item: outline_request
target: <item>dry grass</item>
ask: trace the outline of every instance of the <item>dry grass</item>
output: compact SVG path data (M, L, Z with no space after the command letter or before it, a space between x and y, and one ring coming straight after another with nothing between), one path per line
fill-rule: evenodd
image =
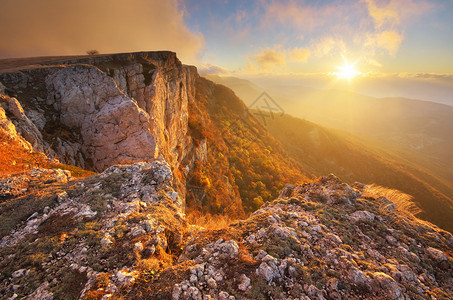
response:
M40 152L31 151L25 148L16 140L10 138L3 129L0 128L0 179L6 177L26 172L36 167L55 169L57 168L71 171L72 177L82 178L96 174L96 173L73 166L57 163L50 162L44 153Z
M17 141L10 138L9 137L4 130L0 128L0 178L8 175L21 173L30 169L36 166L41 166L47 163L46 158L44 154L40 153L33 152L25 148Z
M194 210L189 210L191 211L186 211L186 219L190 225L195 225L200 226L205 228L214 230L221 229L226 227L235 220L230 217L226 215L213 215L209 213L204 214L198 211Z
M367 197L377 198L382 197L386 198L395 204L396 210L399 213L409 217L414 216L422 212L422 211L413 201L413 196L404 193L398 190L387 188L373 184L371 185L367 185L364 191L364 196ZM383 204L380 208L381 212L389 211L388 210L390 204Z

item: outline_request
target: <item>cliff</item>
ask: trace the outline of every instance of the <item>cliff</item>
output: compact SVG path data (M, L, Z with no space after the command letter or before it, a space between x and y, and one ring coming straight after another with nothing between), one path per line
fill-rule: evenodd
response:
M2 104L6 109L7 116L15 125L18 132L37 150L44 151L65 163L97 171L101 171L115 164L133 163L139 161L151 161L158 157L162 157L175 169L187 167L180 165L185 158L193 153L192 139L187 135L188 103L195 93L194 87L198 76L196 68L182 65L173 52L143 52L139 53L108 55L68 60L62 58L58 61L52 60L47 64L24 66L13 72L0 74L0 81L3 87ZM184 192L183 183L179 181L180 191Z

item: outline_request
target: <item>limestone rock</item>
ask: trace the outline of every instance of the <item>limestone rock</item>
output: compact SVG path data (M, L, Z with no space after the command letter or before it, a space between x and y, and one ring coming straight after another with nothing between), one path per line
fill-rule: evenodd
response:
M448 260L444 252L440 250L436 249L432 247L425 248L427 253L434 261L439 262L445 261Z
M13 131L17 131L24 139L30 143L34 150L38 150L42 151L44 148L43 137L41 133L35 125L26 115L19 101L15 98L8 97L4 95L0 94L0 104L2 104L3 108L0 108L0 126L4 128L14 139L18 139ZM5 110L10 114L11 118L9 121L5 115ZM14 130L8 121L12 122L15 126Z
M370 222L374 220L375 219L375 215L374 214L367 211L357 211L350 215L350 217L351 219L356 222L361 221L365 221Z
M153 160L156 152L156 141L149 131L149 115L138 107L137 103L123 94L116 86L113 80L96 68L91 66L69 66L57 70L46 78L46 83L50 95L59 106L61 113L60 121L69 128L80 131L82 138L82 151L84 155L92 160L96 170L102 170L111 165L121 163L128 163L141 160Z

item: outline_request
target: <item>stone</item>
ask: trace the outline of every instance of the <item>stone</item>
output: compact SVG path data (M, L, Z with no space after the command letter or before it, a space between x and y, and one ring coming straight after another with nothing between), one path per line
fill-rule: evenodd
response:
M135 280L135 273L133 272L131 272L125 269L118 271L115 274L115 279L119 286L128 286L132 284Z
M4 108L1 108L0 115L0 127L6 128L11 137L18 140L17 133L24 139L32 146L34 150L41 151L43 150L43 137L41 133L35 125L26 115L19 101L15 98L8 97L4 95L0 94L0 103L6 103L8 112L12 115L12 119L8 120L6 117ZM15 125L14 130L11 125L11 121Z
M16 129L16 126L6 117L6 113L4 109L0 106L0 128L4 130L5 133L9 138L18 142L20 146L26 150L30 151L33 149L32 144L28 141L22 136L20 134ZM0 93L0 101L2 96Z
M222 300L229 300L230 295L226 292L225 291L221 291L219 294L219 298L217 299Z
M241 277L240 275L239 280L240 284L239 282L238 288L239 290L245 292L248 288L250 285L251 280L245 274L241 274Z
M172 299L174 300L178 300L183 291L181 285L177 284L175 285L174 286L172 292Z
M349 216L352 221L356 222L361 221L370 222L374 221L375 217L375 215L374 214L367 211L357 211L355 212Z
M207 281L208 287L212 289L215 289L217 286L217 282L214 280L216 279L210 278Z
M331 233L327 235L326 238L331 241L335 244L338 245L342 244L342 242L341 238L334 234Z
M385 293L384 296L387 299L404 299L404 297L397 283L395 282L393 278L386 274L381 272L377 272L372 274L373 279L373 283L376 285Z
M24 274L26 270L24 269L20 269L15 271L14 271L11 276L14 278L18 278L24 276Z
M25 298L25 299L34 300L54 300L53 293L48 290L49 286L49 282L45 282L39 286L34 292L26 297Z
M426 247L426 252L430 258L437 262L440 262L448 260L448 259L444 252L438 249L436 249L432 247L428 247L427 249Z
M262 262L256 271L256 274L264 279L269 283L277 276L275 273L274 269L270 267L267 263L263 262Z
M144 248L143 243L139 242L138 242L134 244L134 250L139 252L143 251Z
M358 285L365 285L368 283L368 279L366 275L363 272L356 268L352 268L348 273L348 278L353 284Z
M58 69L46 78L46 83L50 97L59 104L60 116L61 123L71 129L79 129L82 136L82 151L84 156L92 160L96 170L102 170L114 164L129 163L141 160L151 160L155 158L156 150L156 142L154 137L148 130L150 124L149 115L138 107L137 103L120 92L112 79L95 67L86 65L69 66Z

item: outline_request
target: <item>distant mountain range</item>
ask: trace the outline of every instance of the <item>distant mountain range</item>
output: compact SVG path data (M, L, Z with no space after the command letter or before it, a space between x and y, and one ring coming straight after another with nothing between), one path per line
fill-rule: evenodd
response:
M231 77L208 76L211 80L229 87L249 106L264 90L282 107L287 114L314 122L324 126L342 130L349 132L372 144L391 152L402 160L423 168L443 180L449 185L453 185L453 107L432 102L399 98L374 98L350 92L337 90L320 90L299 86L291 86L277 85L266 87L260 87L250 81Z

